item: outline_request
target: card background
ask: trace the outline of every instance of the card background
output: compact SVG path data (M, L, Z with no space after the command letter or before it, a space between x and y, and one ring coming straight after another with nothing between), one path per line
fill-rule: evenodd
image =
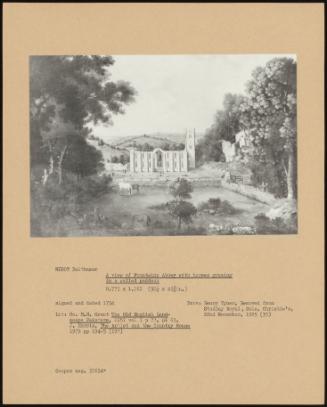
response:
M4 5L4 333L4 403L322 403L324 395L323 233L324 103L323 4L167 4L8 4ZM296 54L298 63L298 196L299 226L297 235L282 236L152 237L29 238L29 126L28 55L97 54L211 54L279 53ZM187 295L140 296L135 302L132 296L115 296L122 310L171 310L183 319L192 323L192 331L139 331L116 336L68 337L63 321L54 317L55 300L113 298L103 291L104 283L102 273L54 273L54 267L59 265L95 266L104 272L232 272L235 279L215 282L190 282ZM268 320L202 319L198 308L185 307L185 299L266 300L287 303L295 308L293 314L279 314ZM52 373L56 368L105 367L109 372L102 376L63 376Z

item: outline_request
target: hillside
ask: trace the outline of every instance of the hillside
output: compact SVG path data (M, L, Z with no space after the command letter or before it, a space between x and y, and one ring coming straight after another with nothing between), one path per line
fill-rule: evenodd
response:
M111 162L114 157L118 158L119 160L123 155L125 158L129 157L129 153L126 149L111 145L111 144L103 142L101 139L94 137L92 138L88 138L88 143L96 148L102 152L105 161L110 162Z
M117 147L122 148L130 147L136 144L138 145L142 145L146 143L154 147L160 147L166 143L183 143L185 138L184 135L172 135L168 136L157 134L159 135L145 135L126 137L122 139L116 141L116 143L112 143Z
M134 136L116 137L111 138L110 142L105 142L98 137L92 136L88 137L88 143L102 151L105 161L112 161L114 157L120 160L122 155L123 157L129 159L129 148L133 147L142 149L143 146L150 146L154 148L164 148L169 144L171 148L182 148L185 141L185 133L154 133L154 134ZM197 134L197 142L203 135Z
M138 145L142 145L146 143L154 147L161 147L167 143L171 144L172 143L179 144L185 142L185 133L161 133L156 133L139 135L135 136L131 136L116 138L111 141L111 145L121 148L125 148L130 147L136 144ZM203 136L203 134L196 134L196 140L199 141Z

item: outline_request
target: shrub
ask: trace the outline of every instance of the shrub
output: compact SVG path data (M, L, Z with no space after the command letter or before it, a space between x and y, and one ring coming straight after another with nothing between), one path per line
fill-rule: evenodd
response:
M208 201L200 203L198 207L199 210L209 209L207 210L213 209L211 210L216 210L220 207L221 203L221 200L218 198L210 198Z
M297 218L296 214L292 214L288 219L284 219L280 217L276 217L276 218L272 220L262 213L259 213L255 218L255 223L256 229L258 234L292 234L296 233L297 229Z
M194 227L190 226L184 229L177 229L179 230L173 229L169 231L169 235L182 235L186 236L199 235L207 235L207 232L205 228L203 227Z
M153 205L148 207L149 209L160 210L168 210L169 208L169 204L167 201L166 203L156 204L158 205Z
M218 198L210 198L209 200L200 204L199 203L198 209L201 211L206 210L213 211L218 214L223 215L232 215L240 213L241 211L233 206L229 201L225 200L222 201Z
M234 207L229 201L225 200L223 201L222 202L220 208L219 207L218 212L221 214L228 215L232 215L237 214L241 212L241 210Z
M59 185L55 177L49 177L47 183L43 186L36 176L31 178L31 232L33 236L64 235L64 228L68 229L73 222L75 228L78 224L79 220L84 214L83 205L87 202L106 193L110 190L111 177L107 176L93 176L77 179L72 173L66 174L63 184ZM83 221L79 223L83 226Z

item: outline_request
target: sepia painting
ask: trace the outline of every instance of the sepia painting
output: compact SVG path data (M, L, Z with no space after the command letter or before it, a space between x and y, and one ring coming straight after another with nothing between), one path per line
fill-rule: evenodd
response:
M30 56L30 149L31 237L115 236L248 235L297 234L297 115L296 80L297 64L295 55L252 54L246 55L100 55Z

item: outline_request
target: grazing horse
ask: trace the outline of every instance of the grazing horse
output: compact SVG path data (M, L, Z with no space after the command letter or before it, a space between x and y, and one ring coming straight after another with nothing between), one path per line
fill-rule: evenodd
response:
M119 185L119 189L120 193L125 192L127 192L128 195L132 195L132 192L133 188L131 184L126 182L120 182Z

